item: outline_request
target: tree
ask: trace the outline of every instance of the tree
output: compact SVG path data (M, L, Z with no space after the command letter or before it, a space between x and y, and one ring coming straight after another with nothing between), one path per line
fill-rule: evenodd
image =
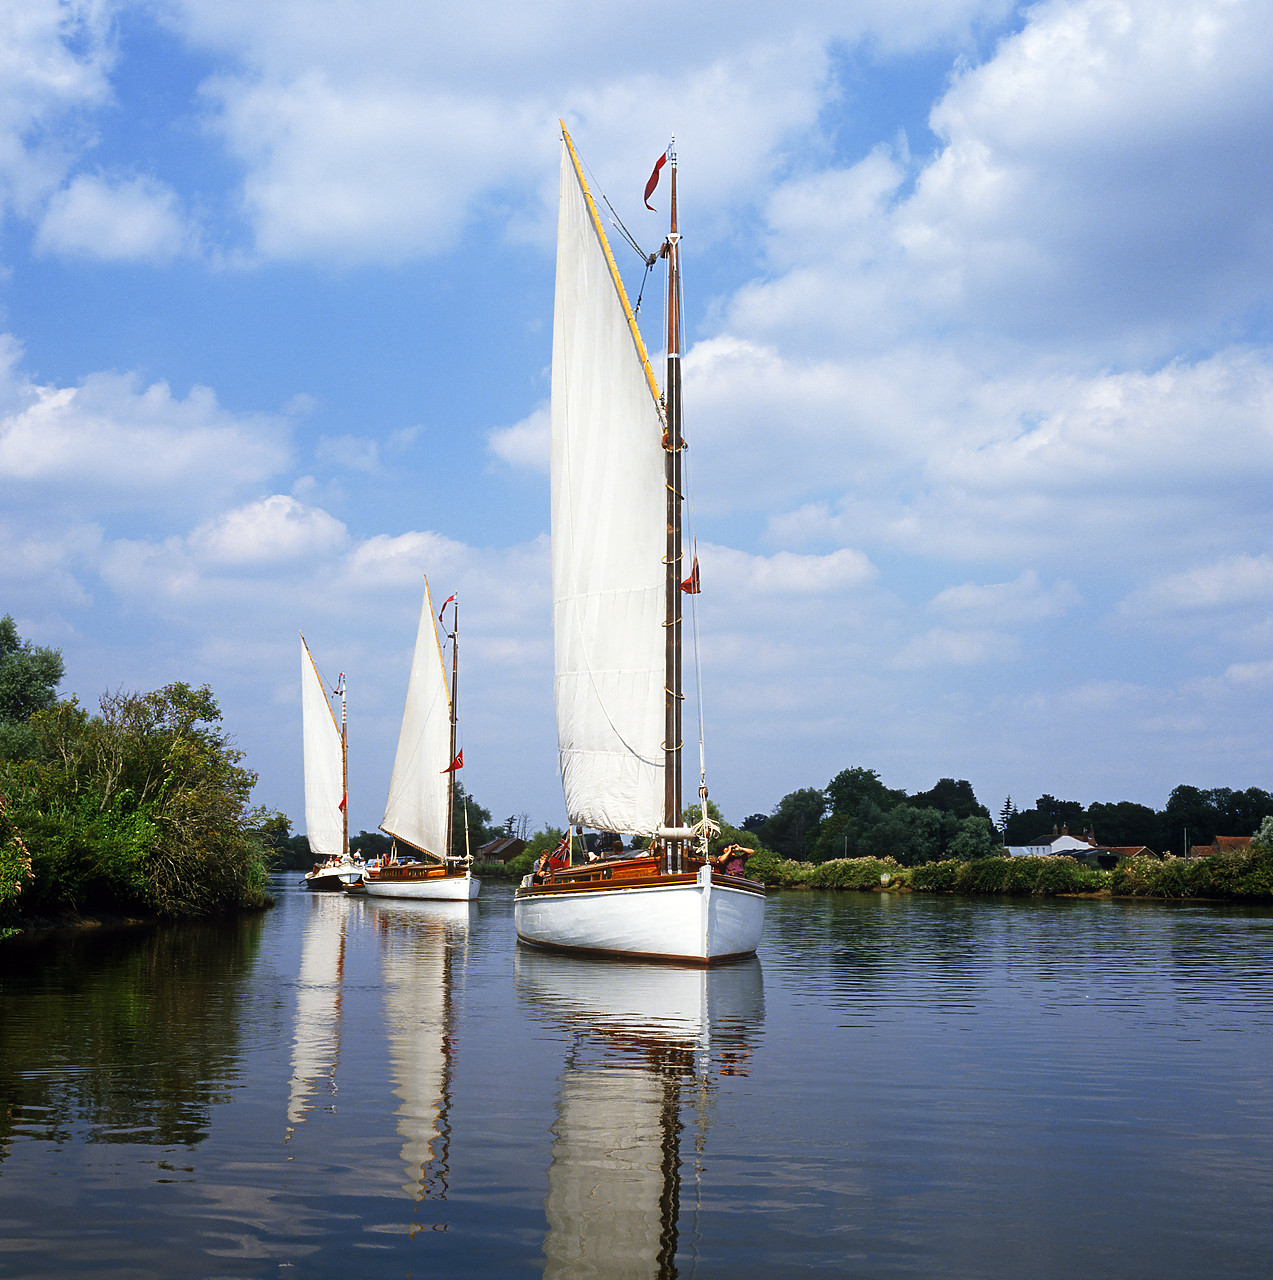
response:
M502 834L499 829L490 827L491 811L481 806L469 796L462 784L457 779L455 786L454 824L452 834L452 856L462 857Z
M33 713L51 707L56 700L56 689L64 674L64 664L60 651L36 646L20 640L13 618L6 614L0 621L0 760L16 760L30 758L37 748L28 722Z
M1050 824L1058 828L1071 828L1071 834L1077 834L1085 819L1085 808L1080 802L1060 800L1046 793L1036 801L1036 810L1048 820Z
M60 650L34 646L19 639L13 618L6 614L0 621L0 719L26 721L36 712L51 707L56 700L56 689L64 674L64 664Z
M758 813L747 816L740 825L741 830L758 833L763 829L764 825L769 820L769 815L762 813Z
M810 852L816 840L820 823L827 807L827 797L822 791L812 788L804 788L788 794L781 799L759 834L766 845L786 858L798 861L809 860Z
M858 767L853 767L842 770L830 781L825 789L825 800L832 814L855 814L865 803L872 803L885 812L906 799L905 791L892 790L884 786L875 770Z
M970 781L941 778L931 790L911 796L908 802L913 806L919 808L931 807L963 819L974 815L989 818L989 811L977 800Z
M958 829L947 851L953 857L965 862L1002 853L1002 843L989 818L974 814L966 817L960 821Z
M1219 833L1219 818L1213 803L1213 794L1183 783L1172 790L1162 814L1165 842L1171 852L1187 856L1189 846L1210 844Z
M1089 806L1087 816L1094 836L1100 843L1117 847L1144 846L1157 851L1164 846L1164 833L1161 815L1147 806L1128 801L1120 801L1113 803L1096 802Z
M228 907L263 905L270 853L262 834L272 817L249 802L257 775L242 767L242 757L219 728L220 712L209 688L177 683L148 694L114 693L102 698L100 715L92 716L71 699L35 713L30 722L38 747L38 757L0 767L0 787L9 793L14 823L21 831L32 859L31 907L147 908L164 916L197 916Z
M1006 799L1000 811L999 818L1000 819L999 826L1000 833L1004 835L1005 842L1006 844L1006 834L1009 822L1018 812L1009 795Z

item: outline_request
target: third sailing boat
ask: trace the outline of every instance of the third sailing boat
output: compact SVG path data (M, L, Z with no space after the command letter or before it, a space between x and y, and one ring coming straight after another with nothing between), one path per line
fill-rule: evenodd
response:
M456 687L458 675L458 604L452 615L452 678L449 692L427 581L403 717L382 830L394 838L393 853L377 868L369 869L364 883L368 893L376 897L455 900L469 900L477 897L481 881L471 875L472 855L454 856L455 774L463 760L456 747ZM413 851L406 860L400 858L397 852L399 841ZM454 595L443 606L441 614L455 601Z

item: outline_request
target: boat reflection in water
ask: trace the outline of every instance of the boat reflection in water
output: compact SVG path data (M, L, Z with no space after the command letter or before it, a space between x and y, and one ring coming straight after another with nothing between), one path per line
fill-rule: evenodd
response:
M616 1280L675 1276L684 1177L692 1177L704 1144L720 1075L747 1075L753 1045L764 1020L761 966L755 957L715 969L623 965L519 948L515 959L517 991L534 1016L571 1033L571 1044L560 1079L546 1202L548 1229L544 1245L546 1280L601 1278ZM695 1155L686 1175L681 1133L692 1124Z
M339 1053L342 987L346 948L347 903L341 896L321 895L309 900L310 917L304 929L300 968L297 983L297 1008L287 1115L289 1136L313 1105L335 1105L314 1103L314 1094L333 1099L337 1091L336 1072Z
M462 969L466 954L471 914L476 908L468 901L421 901L378 899L374 901L374 920L381 947L391 1076L399 1103L395 1112L406 1179L402 1191L412 1200L445 1199L447 1190L452 1059L455 1013L452 996L453 977Z

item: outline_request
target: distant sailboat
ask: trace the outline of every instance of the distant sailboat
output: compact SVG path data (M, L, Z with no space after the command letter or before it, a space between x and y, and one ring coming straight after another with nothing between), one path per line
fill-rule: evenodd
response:
M472 855L452 856L455 801L455 774L463 762L457 747L456 687L458 679L458 604L453 615L451 688L448 692L445 670L427 581L398 745L382 829L394 839L393 851L378 868L369 866L364 884L370 896L443 900L469 900L477 897L481 882L471 874ZM412 852L405 860L396 851L400 842Z
M650 838L650 848L636 856L558 872L545 884L526 879L515 895L517 936L529 943L558 949L705 964L755 953L763 928L764 886L741 876L722 875L706 860L713 824L681 825L681 590L697 591L696 566L686 578L681 552L681 323L675 156L671 159L671 230L661 252L667 263L667 373L664 393L659 388L573 144L563 126L552 380L552 548L556 697L560 769L569 820L574 826Z
M313 890L338 890L363 878L363 862L349 855L347 808L347 737L344 675L340 677L336 692L341 699L341 718L338 724L325 686L302 634L301 639L301 673L306 832L315 865L304 877L303 886Z

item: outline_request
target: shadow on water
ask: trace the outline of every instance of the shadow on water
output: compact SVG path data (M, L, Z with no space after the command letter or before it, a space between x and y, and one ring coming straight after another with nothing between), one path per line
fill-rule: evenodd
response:
M225 1084L237 1074L240 1052L242 988L257 957L264 919L253 917L241 921L92 930L0 950L0 1161L15 1134L51 1142L130 1143L193 1147L208 1136L213 1105L225 1100Z

